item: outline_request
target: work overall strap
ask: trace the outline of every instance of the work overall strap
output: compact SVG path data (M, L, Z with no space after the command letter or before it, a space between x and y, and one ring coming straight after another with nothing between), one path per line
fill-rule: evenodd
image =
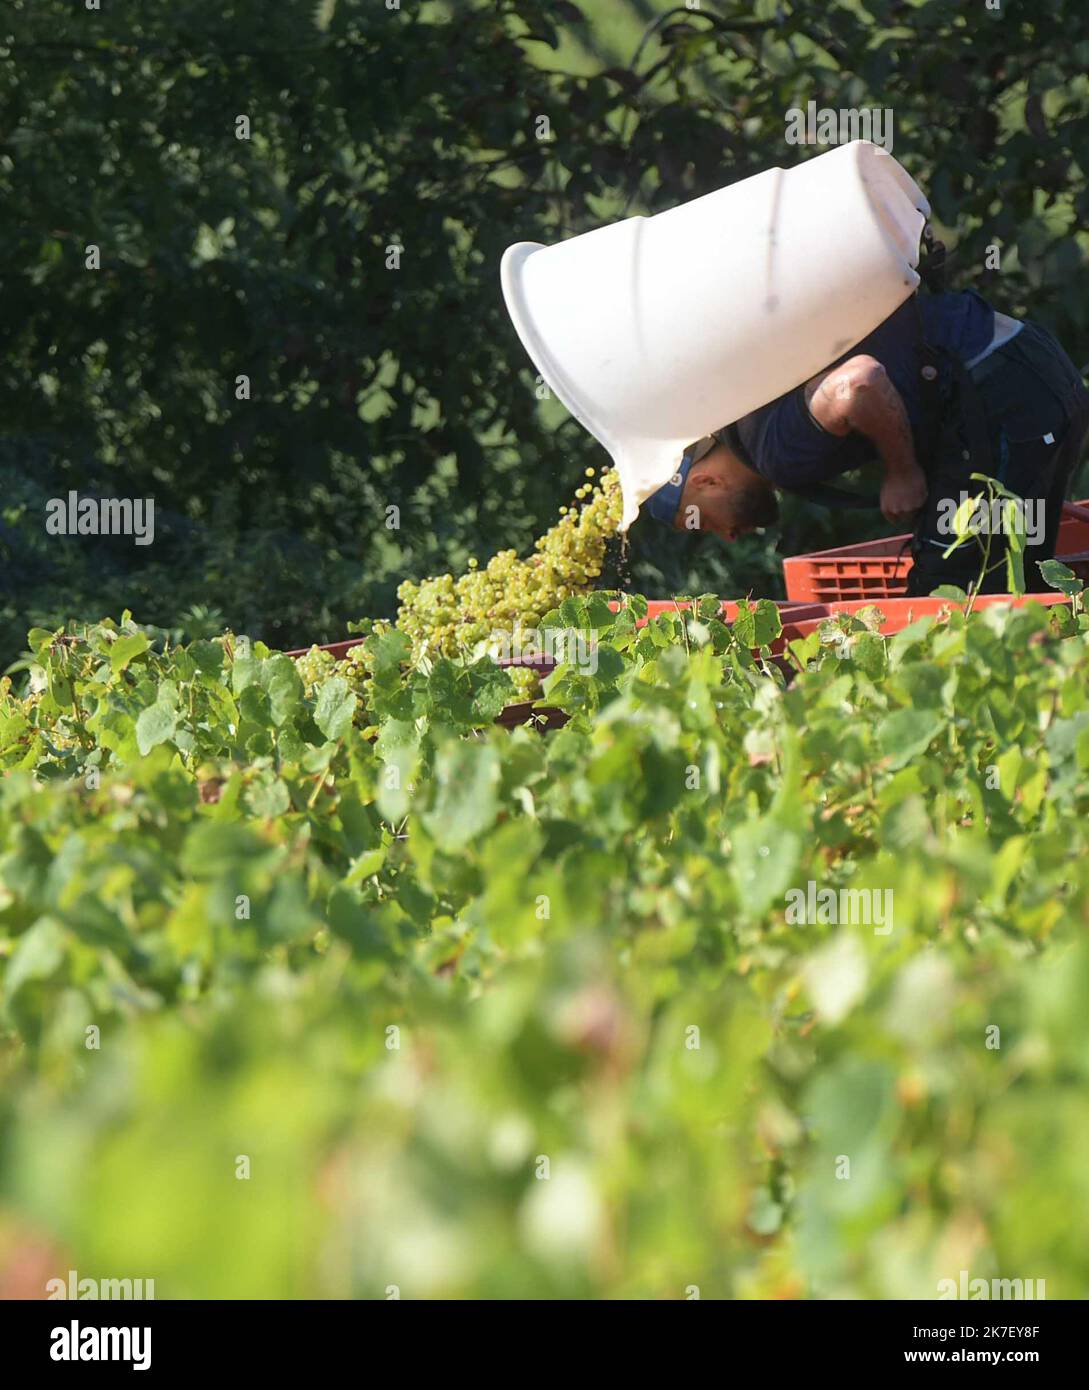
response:
M959 445L967 476L973 472L992 473L990 433L981 397L968 371L959 357L928 342L917 291L913 298L923 423L915 432L917 460L928 478L934 474L940 449ZM928 223L922 233L924 259L920 267L920 276L930 294L945 293L947 264L945 243L937 241ZM953 386L950 398L943 395L942 378L943 364ZM944 435L944 426L958 424L955 440Z
M922 424L914 431L917 462L930 478L945 414L945 402L942 395L941 369L943 361L943 354L928 341L917 290L912 297L922 414ZM922 232L923 258L919 268L920 277L930 294L944 294L946 285L946 249L943 243L935 240L931 227L927 223Z

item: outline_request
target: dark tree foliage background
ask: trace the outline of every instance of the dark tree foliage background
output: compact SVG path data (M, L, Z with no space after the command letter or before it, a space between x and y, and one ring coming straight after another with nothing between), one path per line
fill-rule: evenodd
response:
M892 108L896 155L928 191L941 229L956 247L954 280L1055 328L1079 364L1089 360L1089 189L1089 19L1080 0L1038 0L989 12L984 0L703 1L698 11L635 0L459 0L456 4L346 0L155 0L93 11L72 0L10 0L0 21L0 243L3 249L0 379L0 646L5 662L19 653L27 626L121 613L194 637L231 625L282 647L341 636L348 618L393 611L397 582L531 541L603 452L554 402L543 402L499 296L498 262L510 241L564 238L617 216L660 210L761 170L821 152L784 144L785 112L794 105ZM846 518L798 503L787 508L779 535L731 548L638 525L632 535L633 579L644 592L779 592L777 556L888 530L876 514ZM45 501L69 491L156 498L156 543L45 536ZM563 52L599 53L619 14L647 25L637 51L590 74L564 71ZM983 270L986 246L1001 247L1001 272ZM101 247L101 270L85 269L87 245ZM400 507L401 530L386 529L386 506ZM251 400L235 398L239 375L251 379ZM399 269L386 269L389 246L403 246ZM238 115L250 119L251 139L235 138ZM538 140L538 117L548 116L552 139Z

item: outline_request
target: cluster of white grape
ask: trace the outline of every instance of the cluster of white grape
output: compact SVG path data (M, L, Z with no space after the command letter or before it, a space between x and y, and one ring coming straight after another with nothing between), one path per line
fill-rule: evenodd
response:
M574 506L560 508L560 520L536 541L533 554L522 560L513 549L498 552L482 570L472 558L466 573L457 578L447 574L420 581L405 580L398 589L400 604L395 626L411 640L413 660L425 655L473 656L505 636L513 645L538 629L543 616L570 595L589 590L602 572L608 541L617 534L622 513L619 476L610 468L594 483L595 469L587 468L587 481L576 490ZM316 648L297 659L297 666L308 691L330 674L342 674L366 705L368 680L362 647L351 649L346 659L339 662ZM512 669L511 675L519 692L526 698L537 693L540 683L533 670Z
M362 714L369 710L373 679L367 664L364 646L360 644L349 649L345 657L337 659L329 652L314 646L295 660L295 667L303 683L306 695L311 698L317 689L329 676L341 676L359 699ZM371 634L377 635L390 630L393 625L380 619L369 625Z
M306 653L295 658L295 668L301 679L308 695L328 677L333 674L337 663L331 653L313 645Z
M590 481L577 488L575 499L585 505L561 508L560 520L535 542L535 553L521 560L513 549L498 552L482 570L470 559L468 572L456 580L449 574L421 581L406 580L397 591L401 604L396 623L419 649L451 655L472 652L481 641L500 633L514 634L538 628L543 615L571 594L586 590L601 573L608 540L616 533L622 513L618 475L610 468L596 485ZM590 467L585 473L592 480L595 471Z

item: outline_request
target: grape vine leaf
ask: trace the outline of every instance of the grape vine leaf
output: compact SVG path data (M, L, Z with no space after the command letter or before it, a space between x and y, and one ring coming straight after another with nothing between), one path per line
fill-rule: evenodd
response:
M178 713L167 704L162 702L157 702L143 710L136 721L135 732L140 753L145 756L156 746L170 739L174 734L178 719Z
M334 676L326 679L320 687L313 720L328 740L336 740L345 736L350 728L358 699L349 689L346 681L342 677Z

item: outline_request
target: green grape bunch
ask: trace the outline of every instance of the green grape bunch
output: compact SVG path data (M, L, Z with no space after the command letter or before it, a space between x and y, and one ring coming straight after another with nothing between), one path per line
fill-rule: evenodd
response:
M334 674L337 663L331 653L313 645L309 651L295 659L295 668L303 683L306 695L311 698L315 691L325 679Z
M361 643L350 648L343 658L337 659L330 652L314 646L295 659L296 670L303 682L305 695L309 698L315 698L320 687L329 677L338 676L345 680L349 688L359 698L361 713L365 714L372 706L373 676L367 664L368 656L365 645ZM367 635L379 636L391 630L392 624L381 620L369 620L359 626L367 628Z
M618 473L609 467L596 482L594 468L586 468L586 481L575 491L575 505L561 507L559 520L535 542L533 554L521 559L513 548L497 552L482 570L474 558L460 577L444 574L419 581L405 580L398 588L399 607L395 627L410 639L413 664L423 657L469 658L478 656L501 638L513 644L531 641L545 614L571 595L591 590L602 572L609 542L617 535L622 515L622 499ZM362 644L339 662L315 647L297 659L297 667L309 695L328 675L342 675L360 698L363 714L369 709L370 680ZM539 677L530 669L511 668L510 676L522 699L534 698L540 691Z
M482 570L471 559L468 572L456 579L448 574L421 581L406 580L398 589L400 604L396 626L413 640L414 649L451 656L472 654L482 643L500 634L522 638L537 629L544 615L568 596L589 590L602 571L608 542L618 531L622 510L619 476L609 468L597 483L587 481L575 491L576 506L560 508L560 520L536 541L533 554L521 559L514 550L499 551ZM586 477L593 479L595 470L589 467Z

